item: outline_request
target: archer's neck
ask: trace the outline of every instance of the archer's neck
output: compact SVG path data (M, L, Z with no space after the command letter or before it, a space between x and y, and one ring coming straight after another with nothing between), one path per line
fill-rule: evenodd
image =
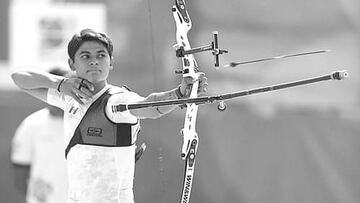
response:
M94 87L93 95L94 94L95 94L102 90L107 84L107 82L105 79L104 81L96 82L98 83L93 83Z

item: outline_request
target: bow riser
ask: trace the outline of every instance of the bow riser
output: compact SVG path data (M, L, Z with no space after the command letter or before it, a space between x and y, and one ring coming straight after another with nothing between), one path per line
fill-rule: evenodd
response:
M176 46L181 46L185 49L191 49L190 43L187 36L188 31L192 28L192 24L185 6L185 2L181 0L176 2L176 6L175 4L172 9L174 18L176 25ZM184 127L182 131L183 137L183 145L181 155L184 160L186 159L188 153L190 148L188 144L191 140L198 139L197 134L195 130L198 107L196 104L187 104L187 107L184 124ZM198 76L196 75L198 69L197 62L192 54L189 54L182 57L183 73L183 77L190 77L196 80ZM197 98L197 91L199 84L198 80L194 83L193 83L189 97L192 98Z

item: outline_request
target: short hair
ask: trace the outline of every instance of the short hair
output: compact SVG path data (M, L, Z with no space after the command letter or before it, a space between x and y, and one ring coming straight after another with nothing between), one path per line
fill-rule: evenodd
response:
M92 30L93 29L85 29L80 32L80 36L79 34L75 34L69 42L68 45L68 54L71 59L74 60L76 51L77 51L84 41L95 41L99 42L103 44L107 50L111 58L113 51L113 44L111 40L106 34Z

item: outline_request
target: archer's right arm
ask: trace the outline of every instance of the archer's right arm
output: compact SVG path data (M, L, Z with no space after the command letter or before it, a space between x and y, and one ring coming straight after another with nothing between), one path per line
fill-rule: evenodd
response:
M64 77L51 74L46 72L24 71L20 71L18 72L12 73L11 77L16 85L21 89L33 96L40 99L41 100L46 102L47 96L47 92L48 88L57 89L60 83L64 78Z
M78 103L83 104L83 103L79 98L83 98L87 99L93 95L91 91L89 91L93 89L93 85L88 81L84 79L80 78L68 78L61 76L59 76L45 72L35 71L21 71L11 74L12 78L15 84L20 88L31 95L41 100L46 102L48 89L56 89L61 92L75 99Z

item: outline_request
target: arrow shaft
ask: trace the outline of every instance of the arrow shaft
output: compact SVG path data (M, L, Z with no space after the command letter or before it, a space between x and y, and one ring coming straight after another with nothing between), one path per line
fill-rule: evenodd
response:
M265 58L261 59L252 60L240 62L233 62L229 64L225 65L225 67L234 67L238 65L242 65L247 64L261 62L273 60L286 58L293 57L303 56L305 55L318 54L328 52L331 50L320 50L318 51L307 52L301 53L291 54L278 56Z

